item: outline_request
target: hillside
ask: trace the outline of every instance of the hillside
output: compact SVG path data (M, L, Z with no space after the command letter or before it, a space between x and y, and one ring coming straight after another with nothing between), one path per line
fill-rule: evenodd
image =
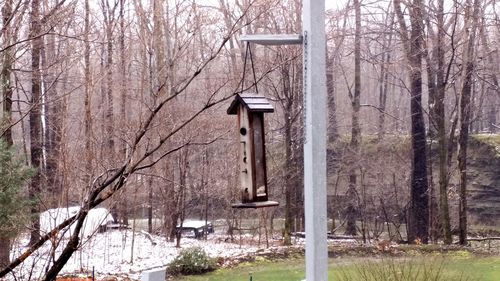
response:
M343 210L345 202L344 197L348 183L348 173L351 165L358 165L359 188L358 193L360 205L365 206L365 215L368 221L400 221L408 202L408 198L411 164L408 160L411 152L411 146L408 137L391 136L378 143L374 137L364 136L361 150L363 156L359 159L353 159L352 154L348 153L348 138L340 141L336 144L331 146L328 152L329 171L328 188L330 210ZM474 135L469 139L468 161L469 219L472 224L489 225L500 225L500 221L496 218L500 215L500 135L492 135ZM455 225L458 221L458 195L457 191L458 179L458 171L456 165L456 155L453 154L449 190L452 219ZM436 150L437 145L433 144L431 148L431 164L433 187L435 198L439 198L437 191L438 187L438 156Z

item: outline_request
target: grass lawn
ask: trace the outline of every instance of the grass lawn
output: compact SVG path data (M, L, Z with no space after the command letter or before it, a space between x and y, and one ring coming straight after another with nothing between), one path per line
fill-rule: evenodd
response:
M500 281L500 257L492 257L482 258L470 256L446 256L442 257L426 256L415 258L409 261L367 258L344 258L330 259L329 274L329 280L354 280L358 281L367 280L360 277L361 272L374 272L375 277L369 280L379 281L394 280L408 280L417 281L412 278L398 278L402 275L419 271L423 273L441 272L443 278L436 280L463 281ZM222 269L205 275L178 277L174 281L249 281L252 275L252 281L299 281L305 278L303 258L283 261L273 262L263 260L252 263L245 263L231 269ZM386 277L397 271L397 278ZM441 266L443 270L439 270Z

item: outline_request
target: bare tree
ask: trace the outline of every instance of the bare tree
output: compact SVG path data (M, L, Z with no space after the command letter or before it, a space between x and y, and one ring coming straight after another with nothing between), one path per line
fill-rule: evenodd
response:
M426 130L423 116L422 99L422 62L423 32L424 28L423 23L423 4L421 0L415 0L408 2L408 6L411 26L411 31L408 30L401 6L401 0L394 0L393 2L400 29L399 33L401 38L408 63L408 69L410 81L411 109L411 127L412 149L413 153L412 158L412 171L410 193L410 205L408 219L408 242L413 243L420 241L424 244L428 242L429 197L428 190L427 167Z
M33 38L31 46L31 69L32 73L31 84L31 98L30 102L31 108L29 115L30 125L30 141L31 165L36 169L36 173L31 180L29 191L29 195L30 199L36 202L31 209L31 214L32 218L31 225L31 230L30 245L33 245L40 240L39 203L39 197L42 186L42 179L41 175L42 169L42 161L41 110L41 82L40 61L41 49L43 44L43 40L41 36L40 8L40 4L39 0L32 0L31 5L30 34Z
M349 146L352 161L350 162L349 181L349 186L347 192L347 196L348 204L346 212L347 221L346 232L347 235L357 235L356 223L356 219L359 213L357 188L358 184L358 178L357 174L359 170L357 163L360 155L361 136L360 115L361 104L360 100L361 92L361 1L355 0L353 3L355 11L355 27L354 50L354 91L352 95L349 91L351 101L352 113L351 140Z
M436 41L436 56L437 60L436 85L436 97L434 106L431 110L431 116L434 111L434 119L437 124L437 131L439 150L439 202L444 240L445 244L449 244L452 242L450 217L448 203L448 184L447 141L447 133L445 123L445 94L447 81L445 79L445 53L443 44L444 44L445 29L444 22L444 0L439 0L438 4L437 19L437 27L438 29Z
M92 146L92 123L91 106L92 84L91 68L90 59L90 44L89 40L90 26L90 9L89 0L85 0L85 8L84 31L84 85L85 89L84 102L84 125L85 147L85 182L86 184L90 183L90 179L92 178L92 157L93 153Z
M499 79L500 71L499 64L498 49L489 47L492 43L490 39L486 21L482 23L479 28L480 37L482 44L483 49L483 53L486 57L487 65L489 69L489 75L491 83L488 89L491 93L488 98L489 102L486 106L487 114L487 129L491 132L497 132L499 128L496 126L497 122L497 105L496 101L500 100L500 88ZM486 8L482 10L486 13ZM485 21L486 16L485 14L484 21Z
M389 68L391 61L391 49L393 32L391 32L387 35L383 34L382 51L382 60L380 63L380 73L378 81L379 85L379 112L380 110L378 121L378 141L382 141L385 131L385 122L387 102L387 97L389 85ZM386 18L386 26L393 26L394 22L394 12L388 11L388 14ZM387 24L388 19L389 20L388 25Z
M479 0L474 0L473 4L468 0L465 9L465 27L464 34L465 48L463 55L462 83L460 97L460 111L459 113L460 129L458 141L458 167L460 175L459 180L459 243L463 245L467 245L467 155L467 149L469 134L469 129L471 117L471 100L473 84L473 77L475 65L475 48L477 27L479 19L478 18L480 6Z
M129 177L137 172L151 168L170 155L179 151L194 140L189 139L172 143L170 147L166 149L165 144L205 112L216 105L232 97L233 93L221 93L221 86L217 86L213 91L203 95L204 99L198 99L196 104L192 105L192 110L182 120L178 120L169 129L165 131L155 140L148 140L147 136L160 121L160 113L164 113L168 105L173 105L180 95L188 93L188 88L192 86L203 71L219 57L229 39L238 30L234 25L227 33L215 46L208 46L211 51L202 59L193 60L192 67L186 71L188 75L170 89L171 96L161 96L147 112L149 112L132 135L134 136L129 142L129 152L125 160L120 164L116 164L115 168L107 169L102 172L100 176L95 177L86 188L86 192L81 205L81 210L77 215L70 218L47 234L42 236L40 240L34 243L27 252L14 260L11 264L0 271L0 276L3 277L11 271L44 243L70 224L74 224L75 230L67 242L62 245L63 249L60 256L56 259L45 275L44 280L53 280L57 274L71 256L79 247L80 236L79 232L90 209L108 200L114 194L120 191ZM239 25L241 17L234 21Z
M439 164L439 217L445 244L451 244L451 231L448 201L448 171L449 165L447 160L448 144L446 125L445 102L447 84L447 80L445 56L445 49L447 29L444 19L444 0L439 0L436 12L436 23L433 25L429 15L426 20L429 35L425 44L426 48L425 57L426 61L427 81L429 97L429 137L432 139L438 138ZM436 222L434 218L437 214L434 215L434 207L435 203L432 179L431 178L430 188L431 205L430 210L431 232L436 233ZM430 172L432 176L432 159L429 158ZM451 54L450 63L454 60L454 53ZM432 141L429 145L429 151L431 151ZM435 25L437 33L433 30Z

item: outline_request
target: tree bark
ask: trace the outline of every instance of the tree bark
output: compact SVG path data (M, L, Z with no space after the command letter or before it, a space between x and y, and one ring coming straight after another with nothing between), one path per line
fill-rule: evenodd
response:
M126 76L125 32L125 16L124 12L125 6L125 0L119 0L119 13L120 21L119 48L120 56L119 71L121 79L120 80L120 123L122 124L121 128L123 128L121 132L121 140L118 147L120 156L119 157L120 161L124 161L127 156L127 151L126 134L125 130L127 126L126 102L128 91L128 80ZM124 203L123 193L121 194L119 207L122 219L123 224L128 225L129 215L129 211L128 204Z
M78 248L80 239L79 234L80 236L80 231L86 218L88 214L89 209L85 209L77 214L77 218L75 227L73 231L74 231L65 247L64 248L61 254L54 263L44 276L43 281L51 281L55 280L58 274L67 262L72 255ZM84 207L87 208L87 206Z
M438 66L436 76L436 83L435 116L437 127L437 131L439 151L439 202L443 235L445 244L451 244L452 240L450 219L448 201L448 163L447 158L448 144L446 127L445 100L446 87L445 74L445 52L443 44L444 44L445 31L444 20L444 0L439 0L438 5L438 12L437 19L438 31L436 45L436 54Z
M148 187L147 185L148 191L148 200L147 217L148 229L148 233L152 233L153 231L153 179L151 176L148 180Z
M458 153L459 185L459 242L462 246L467 244L467 158L467 148L469 133L469 128L471 116L471 101L473 80L474 64L474 47L476 38L476 34L479 6L479 0L475 0L472 8L469 0L466 3L464 40L465 38L465 49L463 53L462 87L460 97L459 117L460 127L458 142Z
M10 126L12 117L12 89L11 84L12 52L9 48L3 51L0 78L0 92L2 96L2 111L0 117L0 124L6 124L6 130L2 131L3 139L7 145L7 148L13 146L12 131ZM3 30L2 36L3 42L2 48L7 47L11 41L11 36L10 23L12 15L12 0L6 0L2 8ZM10 247L11 242L10 237L0 233L0 268L2 268L10 263Z
M13 60L12 54L12 50L8 47L11 42L11 28L10 23L13 15L12 6L12 0L6 0L2 8L2 17L3 21L2 34L3 43L2 48L6 48L2 53L2 64L0 76L0 92L2 96L2 114L0 117L0 121L5 123L7 125L4 131L2 131L2 135L8 146L12 146L13 144L11 125L12 111L12 95L11 76Z
M110 6L109 0L102 0L102 10L104 21L104 25L106 37L106 47L105 72L106 70L105 78L105 82L104 86L105 90L102 94L106 95L103 97L106 103L104 111L104 118L103 122L104 126L105 148L105 154L109 157L107 157L111 163L116 160L115 143L115 133L114 106L114 80L113 61L114 46L113 42L115 19L115 11L117 6L117 2L113 3ZM118 222L122 221L122 218L120 210L121 204L119 195L112 206L110 211L114 219Z
M10 238L1 234L0 239L0 268L2 268L6 266L10 263Z
M411 30L408 38L408 31L402 11L400 0L394 0L394 5L400 28L400 35L403 42L408 62L408 69L410 81L410 91L411 101L410 105L411 117L412 164L411 169L410 204L408 219L408 241L411 243L428 243L429 215L429 199L428 188L427 165L426 132L422 106L422 69L423 25L423 15L422 17L423 4L421 0L415 0L409 3Z
M498 76L500 75L499 61L498 54L498 49L491 49L490 46L491 42L488 38L488 32L485 27L485 23L480 26L480 35L484 51L490 70L489 74L492 85L487 92L489 92L487 100L488 100L488 106L486 106L487 116L487 128L481 128L481 130L487 129L489 132L493 133L497 132L499 128L495 125L497 122L497 111L498 103L494 101L500 100L500 88Z
M379 142L383 139L385 132L385 114L387 102L387 96L389 84L389 67L391 59L391 54L392 36L393 32L389 32L388 39L384 34L383 38L382 49L382 60L380 65L379 88L379 112L380 110L378 121L378 134L377 139ZM394 12L391 12L389 16L391 17L390 22L388 26L393 26L394 22Z
M335 88L334 73L335 65L334 67L335 60L333 55L331 59L328 55L328 48L326 54L327 69L326 76L326 82L328 98L328 130L327 134L328 138L328 143L332 143L339 137L336 109L336 99L335 95L336 93Z
M31 5L31 17L30 36L35 37L32 41L31 60L32 79L31 77L31 98L30 102L31 108L29 115L30 133L30 143L31 165L36 171L30 182L29 192L29 198L34 202L31 208L31 228L30 245L35 244L40 238L39 205L39 195L41 191L42 177L41 179L42 157L41 128L41 85L40 62L40 58L43 41L42 36L40 36L41 31L40 14L40 5L39 0L32 0Z
M168 76L168 65L166 61L165 54L164 31L162 21L162 16L164 4L164 0L153 0L153 24L154 22L153 31L153 41L152 45L154 54L155 62L156 81L155 82L155 91L159 89L158 94L161 98L166 95L171 85L167 85L168 81L172 78Z
M86 184L90 183L90 180L92 176L92 161L93 157L92 142L92 126L91 103L92 82L90 59L90 44L89 40L90 26L90 11L89 0L85 0L85 11L84 34L84 70L85 86L84 109L84 124L85 146L85 178Z
M114 12L115 7L112 8L108 6L106 12L107 14L106 27L106 44L107 48L106 57L106 99L107 103L106 114L106 125L107 147L109 155L110 155L112 159L115 153L114 128L114 102L113 89L114 85L113 78L113 51L114 53L113 38Z
M352 122L350 147L351 158L349 170L349 184L347 194L348 205L346 211L347 223L345 235L357 235L356 222L359 210L357 199L357 176L361 137L360 114L361 76L361 7L360 0L354 0L353 4L355 11L355 28L354 51L354 92L351 98L352 112Z
M293 122L292 118L294 98L291 93L289 69L289 64L285 63L281 70L283 83L283 96L285 97L284 106L284 122L285 120L284 128L285 164L284 170L285 172L284 182L285 186L285 222L283 240L284 245L291 245L291 232L293 219L292 214L292 210L294 207L292 203L291 197L294 187L293 175L296 171L293 169L292 148L292 130Z
M62 177L59 166L60 162L60 154L63 120L63 110L61 110L64 105L62 98L58 97L57 88L57 78L55 69L56 65L56 44L54 35L44 36L45 42L42 41L41 52L41 74L43 78L44 92L42 99L43 103L41 107L44 112L42 116L45 126L42 127L42 144L43 155L46 155L44 167L42 172L48 196L44 196L46 201L44 204L50 208L57 207L62 194Z
M437 35L432 31L433 26L429 20L427 22L431 40L426 45L426 58L428 82L429 102L429 139L438 139L438 146L439 162L438 166L439 172L439 217L444 243L449 245L452 241L448 201L448 170L449 168L447 158L448 144L446 127L445 104L446 81L445 80L445 60L444 39L445 35L444 14L444 0L439 0L436 13L437 17L436 21ZM431 226L433 226L434 215L431 214L430 218L431 222ZM434 208L433 203L430 204L431 212ZM431 201L434 196L434 192L431 192ZM434 227L432 227L430 232L435 233ZM432 160L429 158L429 165L432 165ZM430 176L432 176L432 168L430 168ZM429 147L429 154L432 151ZM432 65L437 64L437 68ZM432 178L430 183L432 188ZM432 145L432 141L428 146Z

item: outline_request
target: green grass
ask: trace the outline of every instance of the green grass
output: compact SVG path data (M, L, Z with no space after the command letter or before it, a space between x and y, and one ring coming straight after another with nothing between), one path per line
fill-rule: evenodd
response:
M173 280L180 281L248 281L252 275L253 281L266 280L285 280L289 281L296 280L300 280L304 279L304 259L294 259L290 260L277 262L272 262L263 260L252 263L244 263L234 268L228 269L221 269L214 272L198 276L187 276L178 278Z
M427 256L410 260L398 260L367 258L363 259L359 258L355 259L342 258L330 259L329 272L329 280L354 280L358 281L365 280L358 275L368 272L374 275L373 280L415 280L411 278L407 279L391 279L386 276L419 271L423 273L430 273L439 271L443 278L435 280L464 281L500 281L500 257L477 258L471 255L460 255L454 254L443 256ZM251 263L245 263L230 269L222 269L205 275L178 277L174 281L248 281L252 275L252 281L299 281L305 279L303 258L276 262L262 261ZM430 280L428 279L416 279L420 280Z
M446 265L447 271L452 272L464 272L475 278L475 280L482 281L489 281L500 280L500 257L481 258L469 257L470 258L456 259Z

